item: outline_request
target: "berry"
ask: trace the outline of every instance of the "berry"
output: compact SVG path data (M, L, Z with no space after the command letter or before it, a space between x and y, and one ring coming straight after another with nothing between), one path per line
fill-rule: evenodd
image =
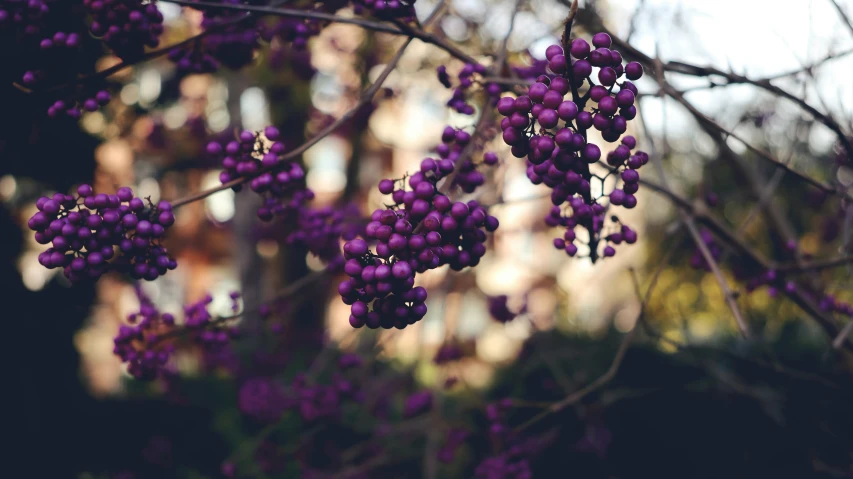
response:
M642 77L644 72L641 64L637 62L629 62L625 67L625 74L628 79L633 81L637 80Z

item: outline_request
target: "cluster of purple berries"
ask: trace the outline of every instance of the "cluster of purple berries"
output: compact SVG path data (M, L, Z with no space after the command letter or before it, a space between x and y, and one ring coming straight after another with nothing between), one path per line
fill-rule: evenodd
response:
M160 333L174 329L175 319L171 313L160 313L156 307L137 285L136 290L140 303L139 312L130 314L127 319L130 325L121 325L115 339L113 353L121 359L123 363L127 363L129 374L138 379L150 380L155 379L166 366L175 349L173 344L166 343L158 344Z
M57 100L47 109L47 113L50 118L55 118L63 113L69 117L76 119L80 118L83 111L92 112L96 111L101 107L109 103L111 99L110 93L104 89L96 93L94 97L85 98L81 101L73 99L69 100Z
M351 277L340 284L338 290L344 302L351 305L350 325L357 328L366 325L370 328L403 328L420 320L426 313L426 289L414 286L415 274L447 264L456 272L468 266L476 266L485 252L486 231L493 232L498 226L498 221L474 200L467 202L454 202L437 190L436 182L453 171L453 161L446 159L438 161L428 158L422 161L420 171L408 178L409 191L405 191L406 181L384 179L379 184L379 192L391 196L393 204L387 209L376 209L366 227L364 236L367 240L376 242L373 253L364 239L353 239L344 245L344 255L347 260L343 270Z
M285 152L285 145L277 141L280 137L279 129L269 125L263 132L263 136L272 143L268 146L259 132L242 131L235 140L227 141L210 141L206 147L208 154L222 158L223 171L220 175L220 180L224 185L239 178L250 178L249 185L251 190L264 196L264 202L257 212L258 217L264 221L271 221L276 215L283 216L298 211L304 202L314 199L313 192L305 187L305 172L297 162L280 162L278 156ZM232 188L239 192L243 185L237 185Z
M146 47L156 47L159 43L159 37L164 32L163 21L163 16L154 2L144 2L140 0L86 0L82 2L93 19L89 29L93 35L99 37L114 51L116 55L125 60L135 60L142 56Z
M425 304L427 293L423 287L414 287L415 272L408 261L402 259L395 261L385 260L369 252L367 244L363 239L353 239L344 245L344 256L348 259L344 266L344 270L351 278L340 283L337 289L344 303L351 305L350 325L357 328L367 325L371 330L381 326L387 329L394 327L401 329L422 319L428 310ZM398 233L390 233L398 235L401 239L394 242L395 247L407 239ZM395 223L396 214L392 213L389 222ZM371 231L370 225L367 232Z
M62 268L66 277L75 282L87 279L97 279L110 269L127 273L136 279L153 280L178 266L160 243L167 230L175 221L169 202L162 201L156 206L134 196L132 190L126 187L120 188L115 195L95 194L90 185L82 185L77 189L78 197L58 193L49 198L41 197L36 204L39 211L28 220L28 227L35 232L35 239L40 245L51 243L51 247L39 255L39 263L48 268Z
M571 64L560 45L551 45L546 52L548 73L539 76L526 95L517 98L505 97L498 100L497 109L504 117L501 122L502 136L515 157L528 159L528 176L534 184L543 183L552 188L551 201L557 207L546 221L554 226L561 225L570 230L554 244L572 256L577 254L575 227L581 226L589 232L590 257L594 260L600 255L612 256L616 249L602 241L607 206L620 205L630 209L637 205L635 194L639 185L638 169L649 160L644 152L631 153L637 144L633 136L625 136L617 147L606 155L606 161L612 168L608 175L620 173L625 186L610 193L609 205L598 203L606 194L593 198L591 184L594 179L600 181L603 190L605 178L591 173L589 165L598 163L602 155L600 147L587 139L590 129L598 130L605 142L616 142L627 129L627 122L636 116L635 100L637 91L632 81L642 76L642 67L634 61L622 67L622 56L611 48L611 39L606 33L598 33L593 38L594 50L590 51L590 45L583 39L573 40L569 54L576 60ZM567 203L571 211L564 217L559 207ZM593 66L598 68L598 85L592 81ZM588 81L589 85L582 96L577 90ZM591 99L597 105L587 111L586 106ZM617 83L624 74L628 79ZM571 99L564 98L572 91Z
M122 325L114 341L114 352L123 362L128 364L128 372L134 377L141 380L152 380L158 377L167 367L169 360L175 349L175 343L166 341L177 333L185 334L192 343L201 347L203 351L216 351L228 347L231 339L237 335L237 330L229 327L214 327L215 319L207 309L213 298L209 294L197 302L184 307L184 323L182 327L176 327L175 317L169 313L161 313L137 286L137 294L141 303L139 312L128 316L129 325ZM231 294L235 305L239 294Z
M466 63L457 76L458 81L458 85L454 90L451 98L446 105L452 108L459 113L469 115L473 115L475 111L474 107L466 101L466 94L470 89L478 80L475 76L475 74L481 77L486 74L486 68L481 64L476 64ZM453 88L450 77L445 66L441 65L437 69L438 78L442 85L448 88ZM500 95L502 91L500 85L493 83L489 83L485 85L485 90L488 95L496 100Z

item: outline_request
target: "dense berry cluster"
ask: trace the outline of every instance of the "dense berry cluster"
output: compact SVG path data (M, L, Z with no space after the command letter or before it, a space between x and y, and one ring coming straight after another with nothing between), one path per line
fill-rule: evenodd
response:
M649 160L644 152L632 153L637 144L633 136L621 136L626 132L628 121L636 116L635 100L638 89L631 83L642 75L642 67L634 61L623 67L621 54L611 48L611 38L600 32L593 37L594 51L584 39L573 40L568 57L559 45L552 45L546 51L548 72L539 76L526 95L517 98L505 97L498 100L497 109L504 117L501 123L503 141L510 146L514 157L527 158L529 179L536 184L544 183L552 189L551 201L558 209L549 216L548 224L565 226L568 230L564 238L554 243L572 257L579 251L575 243L580 241L573 230L579 226L588 231L589 256L594 259L615 254L615 249L603 235L607 209L610 205L620 205L630 209L637 205L635 194L639 185L638 169ZM602 156L601 148L590 140L589 134L597 130L605 142L615 142L622 138L622 142L605 156L610 171L604 176L593 173L589 166L598 163ZM597 180L604 191L607 177L619 174L625 186L607 194L603 191L596 197L591 183ZM598 85L592 79L594 66L597 70ZM609 195L609 203L601 204L601 200ZM586 108L590 100L596 103L594 107ZM568 205L565 212L560 207ZM628 78L619 82L623 75Z
M136 279L153 280L178 266L161 244L167 229L176 221L168 202L162 201L156 206L133 195L132 189L126 187L120 188L115 195L95 194L91 186L82 184L77 190L78 196L56 194L51 197L41 197L36 204L39 211L28 220L28 227L36 232L35 239L40 244L51 244L50 248L39 255L39 263L48 268L63 268L64 274L72 281L98 278L110 269L129 274Z
M373 329L383 326L387 329L395 326L400 329L421 319L426 313L427 308L425 302L427 295L426 290L421 287L414 288L415 272L408 261L401 259L396 261L384 260L368 251L367 243L359 238L346 243L344 250L345 258L349 258L343 269L351 278L339 284L338 291L345 303L351 305L350 325L357 328L365 325ZM397 233L401 239L394 241L395 247L406 241L405 237Z
M137 294L140 301L140 311L127 316L129 325L122 325L114 341L114 352L128 367L128 372L137 379L150 380L157 378L164 371L175 348L175 343L169 340L182 336L201 347L203 351L218 351L229 346L231 338L237 335L236 329L225 326L208 312L208 306L212 301L212 297L208 295L197 302L184 307L184 316L183 325L178 327L174 316L169 313L161 313L145 294L137 286ZM235 307L237 295L232 295Z
M475 108L467 102L466 95L474 84L482 84L482 78L486 73L486 68L481 64L476 64L466 63L457 76L458 82L452 96L447 105L459 113L470 115L475 114ZM448 88L452 88L452 82L445 66L441 65L437 69L438 78L442 85ZM493 83L488 83L484 85L486 93L491 97L497 100L502 91L500 85Z
M84 0L83 3L91 17L92 21L89 27L92 34L100 38L120 57L125 60L135 60L142 56L146 47L156 47L159 43L159 37L164 31L162 14L158 9L156 3L139 0Z
M456 272L468 266L476 266L485 252L486 231L494 231L498 226L498 220L492 216L475 200L455 203L437 189L436 183L454 170L454 161L449 159L435 160L428 158L422 161L420 171L405 179L395 181L387 179L380 182L378 191L391 196L392 204L388 209L376 209L365 229L364 239L354 239L344 245L344 254L347 261L343 270L351 277L340 284L338 290L344 302L351 305L350 323L353 327L388 328L396 327L400 329L421 319L426 313L426 289L414 286L415 274L447 264ZM470 141L470 134L454 130L454 138ZM375 253L371 251L367 241L375 242Z
M127 363L129 373L136 378L149 380L156 378L167 364L174 350L174 344L166 344L158 345L158 338L160 333L171 330L175 324L175 319L173 315L168 313L161 314L151 301L142 292L137 286L137 295L140 301L140 308L138 312L130 314L127 319L130 325L122 325L114 339L114 346L113 353L119 357L123 363Z
M285 152L285 145L277 141L281 135L277 128L270 126L263 131L263 135L259 132L243 131L233 141L211 141L207 146L207 152L211 155L222 158L223 171L220 175L220 180L224 184L236 179L243 178L248 179L250 189L264 197L264 202L256 213L261 220L270 221L276 216L283 216L294 213L306 202L313 198L313 192L305 187L305 172L298 163L279 161L278 156ZM238 192L243 185L234 185L233 189Z

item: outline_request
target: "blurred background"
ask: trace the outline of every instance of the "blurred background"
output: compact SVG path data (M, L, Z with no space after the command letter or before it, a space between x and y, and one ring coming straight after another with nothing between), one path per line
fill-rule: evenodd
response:
M846 402L851 391L843 360L823 354L829 340L798 307L769 289L737 286L741 311L789 365L834 378L832 387L765 370L744 380L739 360L730 364L711 353L685 353L679 343L747 354L761 347L737 340L737 329L713 274L689 264L696 250L668 199L641 188L637 209L619 212L620 219L639 231L639 242L596 264L569 258L551 245L557 233L542 222L550 207L547 188L530 184L523 164L497 139L487 147L503 159L477 196L502 223L479 267L457 273L441 268L418 277L430 293L427 318L410 328L375 333L379 356L427 387L440 387L450 376L482 395L515 392L532 370L558 368L540 400L587 384L609 365L620 336L633 328L641 308L635 280L644 290L660 265L656 288L644 313L658 335L644 340L645 353L620 372L624 394L603 402L618 411L604 420L598 403L579 414L578 438L616 417L624 426L621 437L612 426L609 433L635 446L659 428L669 464L617 449L616 459L607 459L607 441L594 442L599 459L578 477L653 477L601 469L601 464L630 464L669 478L681 466L685 477L717 477L690 465L733 453L729 477L772 471L784 477L851 477L853 460ZM270 123L279 127L291 149L352 108L403 40L336 23L311 40L305 53L272 43L259 48L250 67L204 75L181 75L166 58L143 63L108 78L114 100L100 112L85 113L80 120L45 118L35 98L4 83L0 119L0 223L3 286L12 401L7 414L25 433L23 462L52 471L11 477L113 477L162 439L192 445L183 460L198 476L175 472L176 477L217 477L228 441L197 439L217 415L215 406L193 400L163 402L164 386L143 386L131 380L111 348L119 327L140 305L132 283L117 275L74 289L61 274L38 265L39 246L25 228L39 195L68 191L87 181L100 192L131 185L138 196L174 200L219 184L219 164L203 152L207 141L239 129L259 130ZM853 15L853 3L828 0L738 1L583 1L574 34L589 38L597 21L650 57L696 64L772 82L851 128L853 31L839 10ZM850 228L837 199L820 201L805 185L775 171L735 138L711 139L682 104L661 95L653 76L639 80L641 119L628 128L647 152L651 136L674 192L703 201L756 249L773 252L776 240L744 179L721 154L725 147L742 156L768 190L804 257L821 259L850 253ZM445 64L452 77L464 65L433 46L414 41L384 85L383 94L364 113L304 153L308 182L318 205L355 204L364 215L383 205L375 186L381 178L400 178L434 150L445 126L470 127L475 119L445 107L451 93L439 83L434 69ZM284 286L324 265L301 249L289 247L280 224L263 224L255 217L256 198L227 190L180 209L167 243L181 267L142 288L162 311L177 312L210 293L212 313L230 313L230 291L242 291L244 306L260 304ZM666 79L701 112L801 172L845 189L853 185L853 170L838 158L835 135L792 103L750 85L726 85L714 78L669 74ZM515 16L507 47L512 65L529 64L559 39L569 6L550 0L516 1L452 0L435 30L488 66ZM275 321L295 324L301 338L354 351L362 341L352 329L331 277L308 286L303 299L285 302ZM708 373L699 386L743 395L755 403L727 402L731 422L713 423L719 412L708 395L679 397L683 377L698 375L691 367ZM160 2L167 29L160 44L169 45L201 31L198 11ZM849 266L820 273L829 293L841 301L853 301ZM217 378L188 353L177 362L180 375L201 382ZM488 298L501 295L519 316L506 324L492 319ZM451 342L465 350L464 358L447 367L433 362L438 349ZM97 71L120 60L94 48L87 59ZM420 1L415 6L421 20L435 8L436 2ZM674 428L684 417L696 422L693 432ZM695 445L689 453L672 448L679 438ZM524 356L531 344L538 345L541 359ZM535 476L569 478L569 470ZM736 271L723 270L730 284L737 284ZM790 463L767 458L788 451ZM749 441L749 452L738 457L737 446ZM672 392L664 401L647 388ZM824 421L832 425L828 437L820 436Z

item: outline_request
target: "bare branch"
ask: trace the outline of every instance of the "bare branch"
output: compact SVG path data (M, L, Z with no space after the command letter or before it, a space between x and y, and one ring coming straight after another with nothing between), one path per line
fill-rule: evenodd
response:
M550 404L546 409L516 428L516 432L522 431L532 425L551 414L577 403L590 394L605 386L614 378L620 367L628 348L634 339L645 314L645 309L658 282L660 275L664 268L668 264L674 249L670 248L665 255L664 259L659 263L654 273L644 296L641 301L638 315L633 327L623 339L607 371L601 376L590 384L555 403Z
M436 46L446 51L453 56L467 63L476 63L475 59L461 51L460 49L438 36L419 29L398 22L395 28L384 23L356 18L344 17L322 12L271 6L260 6L240 4L227 4L188 0L160 0L167 2L195 8L209 8L228 9L277 16L301 18L308 18L355 25L374 31L412 37Z
M298 157L313 146L326 137L352 118L361 107L371 102L379 89L396 66L406 49L413 39L409 38L398 50L395 56L387 65L375 82L365 90L357 104L334 122L329 125L307 141L295 149L280 156L279 163L270 167L261 169L254 175L256 176L281 166L281 162ZM220 191L226 190L250 181L252 177L247 176L238 178L213 188L207 189L172 202L172 207L177 208L205 198Z
M838 13L841 18L842 18L843 22L853 36L853 23L850 18L847 14L842 8L836 0L829 0Z

